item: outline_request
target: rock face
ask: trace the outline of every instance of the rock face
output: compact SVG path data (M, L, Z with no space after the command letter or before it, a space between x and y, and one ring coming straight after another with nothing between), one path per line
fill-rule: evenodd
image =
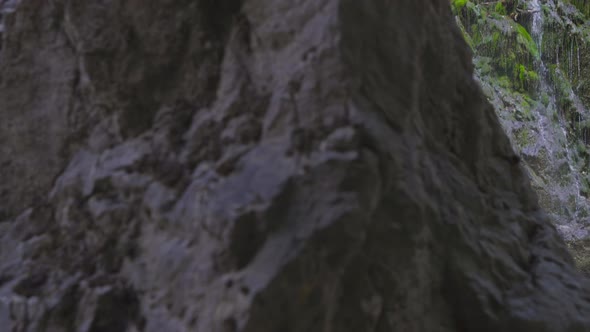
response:
M292 331L590 331L590 298L586 281L577 273L561 239L543 212L495 114L472 78L471 55L454 23L447 1L399 0L394 5L384 0L244 0L168 0L148 5L142 1L50 1L22 0L14 13L7 13L0 62L0 190L3 210L0 226L0 326L19 331L157 332L161 331L242 332Z
M574 240L586 238L590 224L590 178L588 171L590 164L590 78L590 2L583 1L537 0L520 0L510 9L506 2L492 2L484 0L453 1L453 12L466 40L473 50L476 75L487 97L494 106L504 128L524 163L542 207L561 228L563 237Z

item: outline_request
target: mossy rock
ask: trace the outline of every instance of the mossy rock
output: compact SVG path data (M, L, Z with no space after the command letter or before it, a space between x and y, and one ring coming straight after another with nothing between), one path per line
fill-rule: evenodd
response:
M544 188L546 187L546 183L531 167L526 164L525 163L525 168L531 180L532 185L537 188Z
M518 78L514 85L516 89L527 92L534 93L539 80L538 74L533 70L529 70L526 66L522 64L514 65L514 71L513 76Z
M507 76L501 76L497 78L497 84L501 87L507 89L509 89L510 88L512 84L510 78Z
M558 66L553 64L548 66L549 79L552 84L555 91L557 104L563 114L567 117L569 113L575 110L574 103L572 99L572 88L571 84L563 72Z
M590 239L582 239L584 240L570 241L566 243L570 252L578 269L590 277Z
M570 0L570 1L581 13L587 17L590 17L590 1L586 0Z
M542 92L542 93L540 97L541 102L543 106L547 107L551 101L550 98L549 94L546 92Z
M474 58L473 62L480 75L484 76L492 73L493 68L492 67L491 62L492 64L492 59L489 57L485 57L481 56L483 57L478 57Z
M588 178L586 177L582 177L580 185L580 195L587 198L590 197L590 182Z

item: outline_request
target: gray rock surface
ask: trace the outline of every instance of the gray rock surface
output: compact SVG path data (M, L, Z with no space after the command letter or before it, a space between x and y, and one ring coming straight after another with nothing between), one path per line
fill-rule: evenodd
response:
M22 0L14 12L6 14L0 65L0 194L2 198L0 232L0 325L12 331L158 332L165 331L229 332L298 331L590 331L590 298L587 281L576 271L561 239L540 208L520 165L492 109L473 80L469 52L453 22L447 1L323 0L224 0L110 1Z

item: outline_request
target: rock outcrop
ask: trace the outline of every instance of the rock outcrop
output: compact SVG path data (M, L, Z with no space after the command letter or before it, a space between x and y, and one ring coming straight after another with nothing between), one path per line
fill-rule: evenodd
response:
M0 326L13 331L86 331L90 332L231 331L590 331L590 300L588 284L575 269L563 243L539 206L518 159L494 112L472 78L471 55L454 22L447 1L399 0L394 4L384 0L276 0L123 1L21 0L15 12L7 13L0 57L0 192L2 213L0 227Z

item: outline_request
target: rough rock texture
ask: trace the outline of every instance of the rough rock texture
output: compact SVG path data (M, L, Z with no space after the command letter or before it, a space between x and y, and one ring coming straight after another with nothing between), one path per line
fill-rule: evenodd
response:
M576 271L564 245L542 211L494 113L473 80L469 52L453 22L447 0L366 0L224 0L110 1L22 0L16 11L6 16L0 63L0 187L3 214L0 225L0 326L16 331L158 332L162 331L243 332L286 331L590 331L590 297L586 281Z

